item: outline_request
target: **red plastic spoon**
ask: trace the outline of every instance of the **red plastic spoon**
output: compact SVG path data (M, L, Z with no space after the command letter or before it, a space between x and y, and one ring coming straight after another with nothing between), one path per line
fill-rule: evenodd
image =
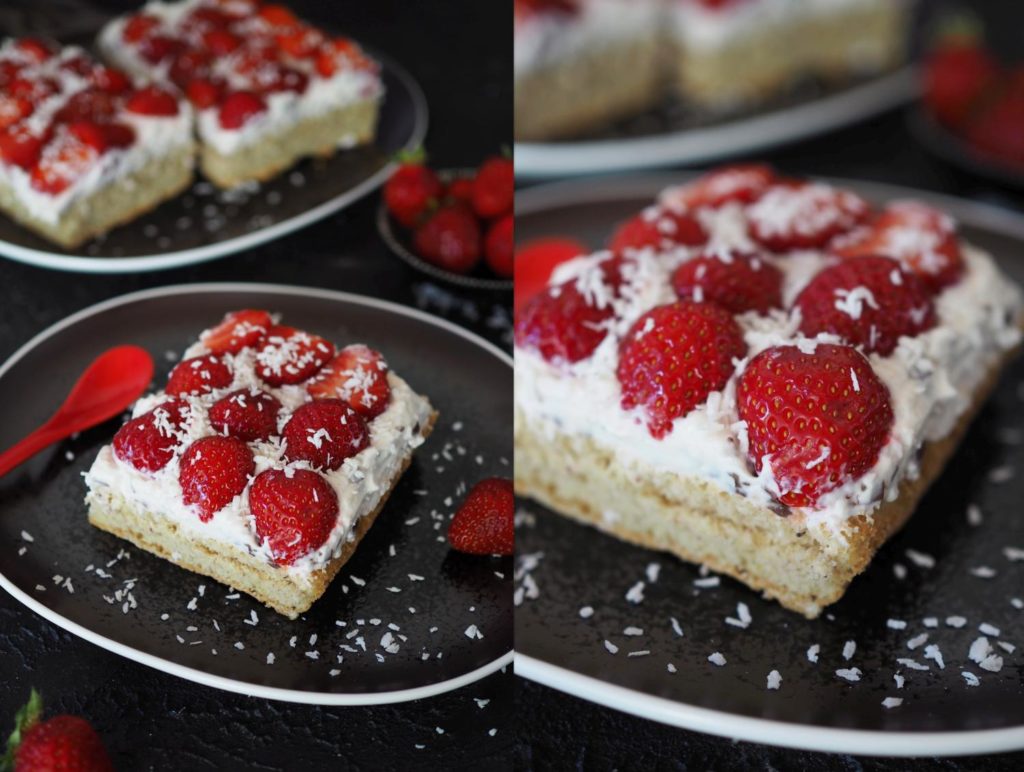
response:
M154 366L150 354L138 346L122 345L108 350L95 359L80 377L57 412L42 426L0 455L0 476L4 475L48 446L73 434L96 425L117 415L126 409L142 394L153 378Z

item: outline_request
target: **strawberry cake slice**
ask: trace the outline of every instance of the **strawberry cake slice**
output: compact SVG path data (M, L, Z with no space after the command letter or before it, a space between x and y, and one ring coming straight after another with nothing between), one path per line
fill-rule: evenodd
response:
M417 449L430 433L437 415L428 401L391 370L379 352L357 343L338 350L324 338L281 324L266 311L244 310L228 314L220 325L204 332L172 371L164 389L141 399L109 445L103 447L86 476L89 522L171 562L239 589L292 619L308 609L324 592L374 522Z
M306 156L325 156L373 141L384 90L377 64L352 39L333 36L301 21L287 7L250 0L180 0L176 2L150 2L137 12L114 20L102 30L97 44L107 60L138 76L178 89L196 108L202 172L217 185L227 189L248 181L269 179Z
M188 187L193 178L195 148L191 132L192 111L188 104L167 91L153 86L138 86L125 74L94 62L82 49L71 46L61 49L48 42L31 38L9 39L0 46L0 211L48 240L69 249L137 217Z
M515 469L516 491L625 540L711 566L812 619L841 596L887 538L904 524L949 458L1021 340L1022 295L988 254L960 239L954 219L920 202L893 202L877 210L853 192L817 182L780 178L767 166L726 168L662 193L657 201L614 231L609 248L558 266L546 289L523 305L516 317Z

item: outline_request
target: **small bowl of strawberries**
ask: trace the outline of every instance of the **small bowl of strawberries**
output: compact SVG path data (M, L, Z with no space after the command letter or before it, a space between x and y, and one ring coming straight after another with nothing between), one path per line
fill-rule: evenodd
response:
M922 63L922 103L910 116L910 126L916 137L935 154L968 172L1015 186L1024 186L1024 62L1010 63L1001 61L986 44L978 21L968 17L947 19Z
M378 230L390 249L412 267L438 280L473 289L513 291L513 222L514 172L511 158L500 156L487 157L476 169L433 169L427 165L424 153L420 150L399 156L399 165L385 185L377 216Z

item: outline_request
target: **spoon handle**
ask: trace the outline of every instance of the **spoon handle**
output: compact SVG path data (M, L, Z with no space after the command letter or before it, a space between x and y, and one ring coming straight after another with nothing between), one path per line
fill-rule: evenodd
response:
M0 478L10 471L48 446L59 440L65 436L59 431L55 431L48 422L40 427L13 446L0 454Z

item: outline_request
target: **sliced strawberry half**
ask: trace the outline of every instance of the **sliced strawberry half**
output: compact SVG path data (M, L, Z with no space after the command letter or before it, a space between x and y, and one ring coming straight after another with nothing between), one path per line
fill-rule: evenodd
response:
M267 333L265 340L256 355L256 372L263 381L272 386L302 383L318 373L321 369L334 355L334 345L321 337L291 327L280 325L272 327Z
M339 398L363 416L367 421L385 411L390 401L390 387L388 383L388 366L380 353L362 344L353 344L342 349L307 386L307 392L316 399Z
M248 347L260 347L274 323L268 311L252 309L246 309L228 313L220 324L201 333L200 342L212 353L237 353Z
M918 202L892 202L867 228L857 230L846 238L838 239L832 251L843 257L860 257L870 255L880 255L896 259L907 269L916 274L932 291L937 292L958 282L965 270L955 223L948 215Z
M862 476L874 466L892 428L893 414L889 391L862 354L848 346L818 344L812 353L792 345L768 348L753 358L738 380L736 393L739 416L748 429L748 459L758 474L766 462L778 487L780 502L791 507L813 507L822 495Z
M733 360L744 356L747 348L740 328L728 312L714 304L681 301L655 308L638 318L620 344L619 361L616 373L622 392L621 405L624 410L641 409L650 434L657 439L663 439L672 429L673 422L704 402L710 393L722 389L735 369Z
M774 184L747 210L751 235L765 247L776 252L822 247L837 235L844 233L866 220L871 211L868 203L852 192L817 183L794 182Z

